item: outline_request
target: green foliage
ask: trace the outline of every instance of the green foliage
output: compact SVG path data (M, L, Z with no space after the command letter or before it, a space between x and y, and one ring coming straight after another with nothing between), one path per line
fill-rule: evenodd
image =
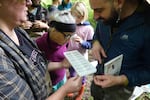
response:
M92 9L91 9L89 4L89 0L71 0L72 4L73 3L78 1L83 2L85 3L87 8L89 12L88 11L89 14L89 18L88 19L93 27L94 27L95 29L96 23L93 18L93 13ZM45 8L49 7L47 6L50 5L52 2L52 0L41 0L41 5Z
M48 6L52 4L52 0L41 0L41 5L45 8L49 7Z

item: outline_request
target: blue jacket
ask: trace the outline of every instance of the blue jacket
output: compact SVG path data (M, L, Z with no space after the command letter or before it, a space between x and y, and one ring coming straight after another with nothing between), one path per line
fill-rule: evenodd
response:
M106 62L121 54L123 54L124 55L122 65L120 74L122 74L126 75L129 81L129 86L133 86L145 84L150 83L150 25L147 24L145 20L144 15L136 12L134 14L130 16L120 24L118 29L115 33L111 34L111 30L110 26L107 26L103 24L99 21L97 25L96 31L94 36L94 40L98 40L106 51L107 57L108 58L104 59L104 62ZM101 65L98 65L97 68L99 71L101 67ZM111 42L110 40L111 37Z
M70 2L67 3L67 4L63 1L65 0L62 0L62 4L58 6L58 9L61 10L66 10L71 8L72 7L72 3Z

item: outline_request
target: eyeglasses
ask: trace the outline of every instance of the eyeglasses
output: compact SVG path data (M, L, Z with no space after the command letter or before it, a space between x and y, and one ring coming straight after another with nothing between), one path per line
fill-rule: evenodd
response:
M62 34L63 34L65 39L70 39L72 35L70 34L66 34L63 32L59 32Z

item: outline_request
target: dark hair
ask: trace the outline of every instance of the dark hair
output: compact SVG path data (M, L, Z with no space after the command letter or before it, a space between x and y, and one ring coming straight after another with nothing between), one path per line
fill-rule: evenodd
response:
M57 30L61 32L75 32L76 30L76 24L68 24L54 21L51 21L51 23L50 21L48 25L51 27L53 27Z

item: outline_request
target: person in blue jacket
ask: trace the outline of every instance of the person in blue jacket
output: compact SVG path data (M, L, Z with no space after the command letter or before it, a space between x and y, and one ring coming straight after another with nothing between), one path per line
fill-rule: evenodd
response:
M67 10L71 8L72 6L72 4L70 0L62 0L62 5L61 3L58 7L59 10Z
M149 10L150 6L143 0L89 0L90 2L91 7L94 11L94 18L98 21L96 30L94 36L93 42L92 53L93 57L99 61L99 63L97 66L97 72L95 73L91 87L91 94L94 98L94 100L128 100L128 99L131 95L133 91L134 86L139 86L141 85L150 83L150 25L149 16L150 18ZM123 54L123 59L120 72L119 75L113 75L105 74L104 71L104 63L120 55L121 54Z

